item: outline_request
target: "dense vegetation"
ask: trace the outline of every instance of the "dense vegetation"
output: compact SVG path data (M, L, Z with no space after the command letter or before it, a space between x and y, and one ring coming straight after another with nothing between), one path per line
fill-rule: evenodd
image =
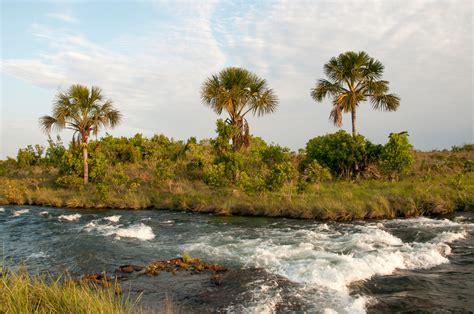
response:
M244 215L260 215L331 219L351 219L406 216L435 213L443 213L455 210L472 210L474 206L474 146L454 147L452 151L414 152L405 132L391 134L386 145L375 145L362 136L353 137L343 131L316 137L308 141L306 148L297 153L278 145L265 143L261 138L253 137L247 149L234 150L232 144L233 126L218 119L216 138L198 141L194 138L179 142L160 134L147 139L139 134L131 138L107 136L87 143L90 154L90 179L92 184L84 185L81 177L83 173L82 148L73 141L66 148L60 138L50 139L48 147L32 146L19 150L17 158L0 161L0 203L49 205L71 207L164 208Z
M67 207L162 208L211 212L224 214L259 215L330 219L384 218L444 213L455 210L471 210L474 206L473 144L455 148L451 151L425 153L413 151L407 132L391 133L384 145L374 144L356 132L356 111L361 102L370 101L375 109L394 111L399 107L400 97L389 93L389 83L382 79L384 65L363 52L356 53L349 51L331 59L323 68L328 79L319 80L310 95L318 102L329 96L334 106L330 117L340 127L342 112L350 112L352 116L352 136L343 131L316 137L308 141L305 148L296 153L287 148L267 143L260 138L251 136L246 118L247 114L261 115L275 112L279 100L265 80L242 68L227 68L203 82L200 99L219 115L227 114L229 118L217 120L216 135L214 139L177 141L160 134L146 139L140 133L131 138L107 136L97 139L100 128L117 126L122 117L111 101L105 99L99 88L74 85L66 92L60 92L55 99L52 116L43 116L39 121L48 134L52 129L72 129L75 135L69 145L64 145L59 136L55 142L49 137L48 148L37 145L19 149L17 158L0 161L0 203L49 205ZM96 134L96 141L88 138Z

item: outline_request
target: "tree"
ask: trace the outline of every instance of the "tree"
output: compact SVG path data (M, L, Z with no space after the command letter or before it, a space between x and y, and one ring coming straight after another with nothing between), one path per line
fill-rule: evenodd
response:
M266 80L260 78L249 71L242 68L230 67L223 70L216 75L213 75L204 82L202 86L201 95L202 102L211 107L220 116L224 111L228 113L229 117L226 122L238 130L232 137L232 142L234 150L239 150L243 147L248 147L250 142L249 127L245 116L249 113L260 116L274 112L278 104L278 99L273 90L268 88Z
M58 131L65 129L73 130L73 141L81 142L83 157L83 176L84 184L87 184L89 180L88 157L88 141L91 134L97 135L101 128L114 127L121 121L122 114L115 109L113 103L110 99L106 100L102 93L101 89L93 86L89 91L88 87L76 84L71 86L66 92L59 92L56 96L53 106L53 111L51 116L44 116L40 118L40 124L44 131L49 134L54 129Z
M311 91L312 98L317 102L321 102L325 97L332 98L332 102L333 108L330 114L330 119L340 128L342 124L342 113L351 112L352 120L352 136L357 137L356 120L356 110L360 103L365 101L370 100L373 108L379 110L394 111L399 107L400 99L396 94L388 94L389 88L389 82L381 79L384 69L383 63L371 57L365 52L357 52L348 51L330 59L330 61L324 65L324 71L328 79L320 79Z

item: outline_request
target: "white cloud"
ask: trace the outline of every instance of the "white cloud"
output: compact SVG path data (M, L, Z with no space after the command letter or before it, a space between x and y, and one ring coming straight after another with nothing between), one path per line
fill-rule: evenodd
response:
M76 18L69 14L65 13L51 13L47 15L47 16L53 19L68 23L74 23L72 24L78 23L78 20Z
M295 148L302 147L309 137L335 130L328 121L329 103L317 104L310 99L309 90L318 78L323 77L322 66L329 58L347 50L364 50L387 65L385 78L391 82L392 90L402 97L401 108L395 113L374 112L367 103L360 107L360 132L377 141L384 141L390 131L408 130L417 147L425 148L447 146L472 139L472 6L456 1L407 1L289 1L252 3L210 2L156 2L156 9L167 14L167 20L157 20L139 34L119 34L103 42L94 42L74 24L65 29L33 24L30 30L40 41L44 51L35 58L2 60L2 71L38 86L54 90L76 83L101 86L127 117L118 132L161 132L179 138L195 135L201 137L213 134L215 114L200 104L199 92L202 81L208 76L229 65L243 66L266 78L281 100L279 111L271 116L251 120L252 132L269 140ZM44 104L46 111L50 104Z

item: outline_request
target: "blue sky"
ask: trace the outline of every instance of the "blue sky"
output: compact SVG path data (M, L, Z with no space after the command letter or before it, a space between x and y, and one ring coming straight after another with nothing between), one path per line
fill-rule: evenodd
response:
M384 143L390 132L408 131L417 149L445 148L473 141L473 1L446 1L257 1L15 1L1 0L1 76L0 157L15 156L19 147L47 141L38 127L38 117L50 113L53 96L73 83L101 86L107 97L112 98L125 117L123 124L108 133L129 136L137 132L149 135L160 132L180 140L195 136L202 138L214 136L216 114L200 103L199 90L204 79L227 66L242 66L267 79L279 97L280 103L277 113L263 117L250 119L251 133L296 150L303 147L309 138L337 130L329 121L330 100L317 104L310 98L309 91L318 79L324 77L322 67L331 57L348 50L363 50L386 64L385 79L391 82L391 90L402 97L400 109L393 113L373 111L369 104L361 104L358 115L359 131L374 142ZM349 130L351 117L345 115L342 128ZM69 140L68 133L61 133L65 139Z

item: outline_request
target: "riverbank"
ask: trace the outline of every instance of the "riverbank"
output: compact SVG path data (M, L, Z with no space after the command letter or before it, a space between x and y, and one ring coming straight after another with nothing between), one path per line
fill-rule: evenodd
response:
M26 270L22 270L15 272L0 268L0 313L7 313L108 313L112 314L145 313L135 303L125 298L122 298L118 292L118 286L104 287L87 283L82 284L71 280L35 275L30 275Z
M22 179L0 178L0 204L31 205L77 208L158 209L212 213L222 215L262 216L330 220L375 219L439 215L455 211L472 211L474 207L474 174L470 172L442 177L426 178L413 176L394 182L372 180L350 181L337 181L315 185L303 193L297 193L290 189L277 192L266 192L250 195L237 189L212 189L200 182L181 181L172 183L172 187L148 185L144 184L133 190L108 189L105 193L100 186L92 185L73 188L58 188L43 178L26 178Z
M359 163L359 172L349 177L338 175L314 161L308 164L308 153L295 153L281 147L267 144L255 138L250 148L222 164L212 145L207 142L198 144L177 142L160 137L147 140L136 136L132 139L107 137L101 140L99 150L102 157L91 165L94 180L85 186L80 176L81 171L70 173L70 169L80 170L81 160L75 160L71 152L60 150L61 159L54 159L53 149L34 163L26 163L21 153L18 158L0 162L0 204L49 206L75 208L160 209L213 213L220 215L258 216L347 221L361 219L376 219L438 215L458 211L474 211L474 146L455 147L451 150L426 152L412 151L413 163L408 170L396 173L386 171L384 162L365 162L364 169ZM137 156L151 144L145 141L155 143L152 151L134 159L124 152L125 147L136 149ZM132 145L140 140L148 144ZM153 152L161 157L149 157Z

